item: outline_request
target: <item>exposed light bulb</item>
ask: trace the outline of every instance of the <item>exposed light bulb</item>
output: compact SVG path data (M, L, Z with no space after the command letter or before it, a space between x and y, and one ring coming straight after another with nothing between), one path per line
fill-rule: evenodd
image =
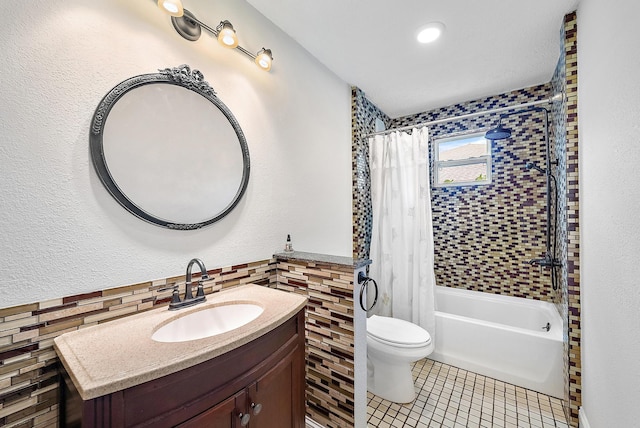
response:
M255 63L261 68L266 71L268 71L271 69L273 58L271 50L269 49L262 48L257 54L255 59Z
M201 22L188 10L184 9L180 0L155 0L160 9L172 16L171 21L176 32L185 39L191 41L195 41L199 39L203 28L212 34L222 46L232 49L237 48L238 51L253 59L256 65L267 72L271 70L273 58L272 51L263 47L259 52L255 55L241 46L239 44L236 32L232 25L228 20L220 21L217 27L213 28Z
M238 40L237 35L231 23L225 20L220 23L218 27L218 39L219 43L225 47L232 48L236 48L238 45Z
M444 31L445 27L442 23L438 22L434 22L424 26L418 31L417 38L418 41L423 44L430 43L436 40L441 36Z
M159 8L168 14L172 16L179 17L183 16L184 12L183 6L181 0L158 0L157 4Z

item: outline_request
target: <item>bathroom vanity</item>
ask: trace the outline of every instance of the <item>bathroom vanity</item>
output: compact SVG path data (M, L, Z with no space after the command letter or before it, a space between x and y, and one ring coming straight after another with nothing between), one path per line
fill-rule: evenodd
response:
M305 420L304 389L304 310L306 298L294 294L255 285L248 285L207 296L208 302L194 307L172 312L162 308L63 335L55 339L55 346L64 366L61 417L61 426L106 427L118 426L197 427L303 428ZM235 329L196 340L160 342L151 339L154 332L179 318L214 307L235 304L259 304L264 310L257 318Z

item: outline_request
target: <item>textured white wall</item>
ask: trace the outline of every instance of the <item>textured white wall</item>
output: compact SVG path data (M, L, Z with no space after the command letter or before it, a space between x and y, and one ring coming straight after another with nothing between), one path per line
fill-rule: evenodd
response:
M583 0L578 7L578 60L580 159L582 358L582 410L592 428L638 426L640 418L640 264L640 188L637 182L640 169L640 58L638 51L640 28L637 23L640 7L637 1L626 0L613 3L602 0Z
M1 97L0 102L0 308L181 274L190 258L198 256L211 268L264 259L283 248L286 234L291 232L294 249L346 256L351 256L351 181L350 88L243 0L184 0L185 6L210 25L229 18L238 32L241 45L256 51L264 46L273 49L275 59L271 74L262 72L246 56L222 48L206 33L197 43L184 40L173 30L168 16L162 13L152 0L35 0L27 2L0 2ZM218 223L201 230L184 232L167 230L139 220L120 207L104 189L91 164L88 147L90 121L98 102L114 85L129 77L187 63L201 71L240 122L248 142L251 158L251 176L246 195L231 214Z

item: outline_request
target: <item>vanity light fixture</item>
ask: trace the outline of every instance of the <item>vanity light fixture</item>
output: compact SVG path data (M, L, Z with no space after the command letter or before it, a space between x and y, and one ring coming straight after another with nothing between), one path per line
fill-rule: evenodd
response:
M175 30L184 38L190 41L195 41L199 39L203 28L215 36L222 46L232 49L236 49L252 59L262 70L269 71L272 65L273 57L271 50L263 48L255 54L246 49L238 44L238 40L236 32L231 23L227 20L223 20L214 28L209 26L195 17L190 11L184 9L180 0L157 0L158 7L166 13L171 15L171 21Z

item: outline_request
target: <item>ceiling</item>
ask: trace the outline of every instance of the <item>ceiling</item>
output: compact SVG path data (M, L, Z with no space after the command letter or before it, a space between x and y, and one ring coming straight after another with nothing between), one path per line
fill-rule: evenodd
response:
M363 90L368 98L392 118L458 103L550 81L560 53L560 32L563 16L576 9L579 0L404 0L394 2L384 0L246 0L294 39L327 67L346 82ZM446 28L442 37L432 44L420 45L415 38L418 28L434 20L444 23Z

